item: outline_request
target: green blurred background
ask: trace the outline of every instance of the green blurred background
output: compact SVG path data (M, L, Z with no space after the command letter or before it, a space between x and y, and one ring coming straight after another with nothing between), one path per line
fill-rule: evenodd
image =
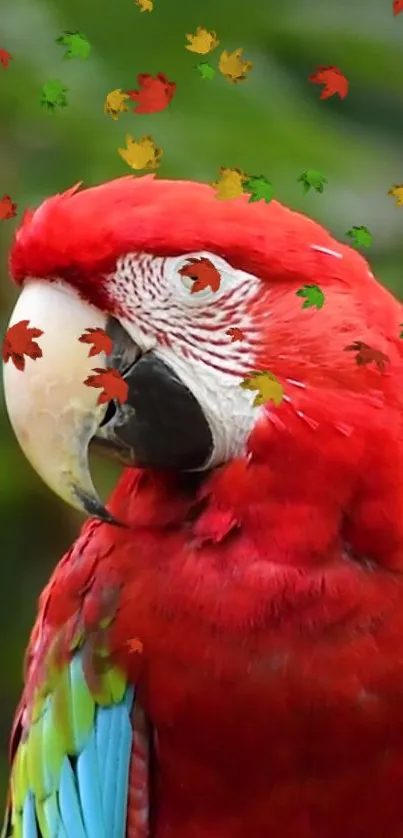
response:
M17 293L7 276L7 252L22 210L82 179L87 186L131 172L116 151L129 131L137 139L148 133L164 152L158 176L214 181L220 166L239 167L251 174L264 174L273 182L277 198L320 221L342 240L353 225L366 225L375 237L367 255L379 279L402 297L403 211L387 193L390 187L403 181L403 14L393 18L391 0L371 4L361 0L249 0L244 4L224 0L156 0L153 13L142 13L131 0L0 0L0 47L14 56L6 71L0 67L0 195L9 194L18 205L17 219L0 221L0 331L2 337ZM37 597L55 563L76 536L82 519L48 492L23 457L10 429L0 388L0 571L1 575L0 794L6 794L8 735L22 683L22 656L35 615ZM114 88L134 89L138 72L155 74L161 71L178 84L176 94L167 111L151 115L122 114L116 123L103 114L105 95ZM213 81L202 80L194 68L200 60L210 60L215 67L221 50L241 47L255 66L246 81L233 86L218 74ZM351 84L347 99L318 100L322 88L306 80L318 65L338 65ZM198 25L217 31L221 45L208 57L199 57L185 49L185 33L193 33ZM63 60L65 49L54 41L65 31L81 30L93 45L89 60ZM42 84L58 78L69 88L68 106L51 115L39 106ZM323 194L304 194L297 177L308 168L319 169L329 181ZM116 479L116 467L97 462L92 472L104 498Z

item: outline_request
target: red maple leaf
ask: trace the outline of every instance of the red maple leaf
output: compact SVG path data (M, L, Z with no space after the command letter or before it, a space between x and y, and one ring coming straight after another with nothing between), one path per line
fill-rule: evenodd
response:
M242 330L238 327L231 327L231 328L227 330L226 334L231 337L231 342L239 341L244 339L245 336Z
M83 343L92 344L92 346L88 353L88 357L96 355L103 351L107 355L109 355L113 347L113 341L102 328L87 328L83 334L79 337L79 341Z
M179 274L195 281L191 288L191 293L196 293L210 287L213 292L217 292L220 286L221 278L220 273L210 260L206 257L196 258L193 257L188 260L189 264L186 265L179 270Z
M8 66L8 64L11 59L12 61L12 58L11 54L6 51L7 50L0 49L0 62L5 70Z
M164 73L158 73L155 77L149 74L138 74L137 81L141 89L126 91L126 95L139 104L133 110L137 113L142 114L158 112L164 110L173 98L176 88L176 83L170 82Z
M16 216L17 203L12 203L10 196L4 195L0 202L0 220L10 219Z
M91 375L83 382L88 386L96 388L102 388L102 391L97 401L97 404L103 404L115 399L122 404L127 400L128 392L128 385L124 380L119 372L113 367L107 368L96 368L91 371L97 375Z
M43 334L43 330L28 326L30 320L22 320L12 326L8 329L3 342L2 351L2 357L5 364L11 359L17 369L21 371L25 369L25 356L29 357L33 360L42 357L43 353L41 348L33 338L39 337Z
M336 94L337 93L341 99L345 98L348 92L349 83L347 79L343 74L340 69L334 66L319 66L315 72L309 76L309 81L316 84L324 84L325 86L320 95L320 99L326 99Z
M403 10L403 0L393 0L393 12L395 16L402 12Z

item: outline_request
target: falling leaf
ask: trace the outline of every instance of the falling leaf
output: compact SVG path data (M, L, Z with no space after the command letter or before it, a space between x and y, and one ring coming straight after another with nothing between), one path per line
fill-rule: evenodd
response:
M403 0L393 0L393 13L395 16L402 12L403 10Z
M231 337L231 342L234 342L244 340L245 336L243 330L238 327L231 327L231 328L227 330L226 334L230 337Z
M354 226L345 234L353 240L353 244L355 244L359 246L370 247L374 238L366 226Z
M186 37L189 42L185 48L192 52L204 55L207 54L217 47L220 43L214 31L209 31L204 28L199 26L196 30L196 34L186 34Z
M216 181L211 183L211 185L216 191L216 197L220 199L230 199L238 197L243 194L243 185L248 177L238 168L233 169L221 167L219 171L219 179Z
M356 341L351 345L344 347L344 351L352 351L357 352L355 360L358 365L366 365L372 362L375 362L378 368L382 373L385 369L385 362L391 362L387 355L363 342Z
M217 292L220 286L221 278L220 273L210 260L206 257L196 258L193 257L188 260L188 264L180 269L178 272L182 277L186 277L194 282L190 287L191 294L210 288L213 292Z
M151 12L153 9L154 4L153 0L135 0L136 5L138 5L140 9L141 13L146 11Z
M396 198L396 206L403 206L403 184L399 185L395 185L390 189L389 189L387 194L392 196Z
M113 347L113 340L108 336L104 330L98 327L99 328L86 328L87 335L85 332L79 337L79 341L83 343L92 344L92 346L88 354L88 357L96 355L103 351L107 355L109 355Z
M218 64L218 67L222 75L229 81L233 83L237 83L246 79L248 72L252 69L253 65L250 61L242 60L243 48L239 48L230 53L225 50L221 53Z
M15 217L16 215L17 204L12 202L9 195L4 195L0 201L0 220L6 220Z
M296 182L302 182L304 194L306 193L312 188L319 193L323 193L324 189L324 184L327 184L328 182L321 172L317 170L309 169L300 175Z
M203 79L212 80L217 72L209 63L208 61L198 63L196 66L196 68L200 74Z
M128 384L122 377L118 370L112 367L106 368L96 368L91 371L97 374L88 376L84 383L85 385L96 388L101 388L102 390L96 404L103 404L114 399L121 403L126 402L128 394Z
M164 110L171 101L175 93L176 87L176 83L168 80L167 76L163 73L158 73L155 77L149 74L138 74L137 81L141 89L126 91L129 98L138 103L133 111L140 114L145 114L157 112Z
M1 49L0 50L0 62L5 70L8 66L9 61L13 59L10 53L5 50Z
M243 186L243 191L251 195L249 203L263 200L268 204L272 199L275 192L271 183L263 174L259 176L251 176L246 179Z
M347 79L343 74L340 69L334 66L319 66L315 72L309 76L309 81L315 84L324 84L325 86L321 93L320 98L322 100L327 99L337 93L341 99L345 98L348 92L349 84Z
M68 47L68 49L64 56L65 59L80 58L84 60L88 59L91 51L91 44L81 32L76 31L74 32L64 32L63 35L56 39L56 43Z
M160 161L163 151L155 146L151 136L145 136L136 142L131 135L126 135L126 149L119 148L118 152L120 155L130 167L137 170L146 169L157 169L160 165Z
M21 371L25 369L25 356L35 360L43 356L42 350L38 344L34 339L39 337L43 334L42 330L33 327L29 327L29 320L22 320L12 326L8 329L3 342L2 353L3 362L7 363L11 359L17 369Z
M126 101L129 97L120 89L116 89L107 94L104 105L104 112L116 121L120 113L128 112L129 108Z
M258 391L253 403L253 407L261 406L272 400L274 405L278 407L281 403L283 398L283 389L279 381L273 374L268 371L252 371L244 379L239 386L244 389L252 391Z
M137 637L134 638L127 641L127 647L128 645L130 651L133 652L137 652L142 653L144 648L144 643L143 645L142 641Z
M315 306L318 310L323 307L325 299L324 295L322 291L319 286L315 285L305 285L295 293L300 297L305 298L305 302L303 303L302 308L305 309Z
M66 107L68 103L67 100L67 94L68 90L66 86L62 84L59 80L53 80L44 84L41 90L41 105L47 108L50 112L54 113L58 107Z

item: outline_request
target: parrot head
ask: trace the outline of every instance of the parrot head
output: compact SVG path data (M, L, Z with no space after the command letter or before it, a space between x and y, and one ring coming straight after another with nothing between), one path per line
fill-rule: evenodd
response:
M381 399L394 400L396 383L375 369L359 368L344 347L358 339L373 344L401 368L400 348L391 335L398 335L400 305L375 281L364 259L349 247L337 243L320 225L274 201L248 204L248 195L223 202L209 185L192 182L161 180L151 175L135 178L130 176L86 189L74 188L45 200L37 210L26 212L10 252L10 273L21 290L8 327L25 320L44 334L38 339L43 356L27 360L23 372L10 361L4 364L5 397L10 420L23 452L48 486L69 504L107 521L114 522L99 499L89 474L88 453L90 446L133 467L209 472L237 458L262 457L262 432L267 443L280 430L312 435L324 421L349 443L364 382ZM256 369L275 375L285 391L282 404L254 404L256 393L240 385ZM107 387L100 401L100 390L86 384L89 375L114 367L128 396L124 401ZM325 296L324 308L303 310L298 288L317 283ZM112 339L112 351L89 355L90 346L79 338L91 328ZM328 400L329 389L338 396L337 408ZM236 330L239 340L231 341L231 330Z

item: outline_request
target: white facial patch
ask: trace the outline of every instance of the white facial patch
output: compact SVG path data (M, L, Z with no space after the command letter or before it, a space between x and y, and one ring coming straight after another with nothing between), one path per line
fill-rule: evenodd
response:
M254 369L254 359L258 343L253 322L249 312L250 304L262 286L261 281L251 274L235 269L220 257L212 253L201 251L175 257L161 258L146 254L129 254L118 262L116 274L108 278L115 298L125 311L125 317L119 317L120 323L143 352L151 350L174 371L196 398L210 426L214 442L214 452L204 468L219 464L244 453L247 440L261 410L252 406L257 393L240 387L243 378ZM200 259L209 260L219 274L219 287L212 289L209 285L192 293L193 279L178 272L182 269ZM242 339L234 341L228 332L232 328L239 329Z

